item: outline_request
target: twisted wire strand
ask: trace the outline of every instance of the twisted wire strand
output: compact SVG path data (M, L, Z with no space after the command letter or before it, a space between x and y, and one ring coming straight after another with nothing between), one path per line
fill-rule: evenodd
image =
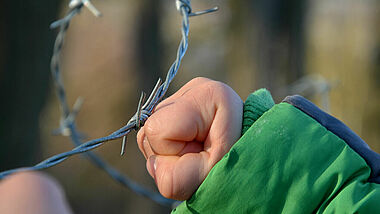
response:
M124 186L138 194L148 198L163 206L173 207L176 201L165 198L158 193L149 190L138 184L109 165L99 157L90 151L102 145L107 142L124 137L122 145L122 154L124 153L126 137L132 130L138 130L145 122L153 112L153 110L163 98L168 89L170 84L178 71L182 60L188 48L189 17L200 15L216 11L219 8L214 8L207 10L193 13L190 4L190 0L176 0L177 9L180 13L182 17L182 25L181 32L182 36L177 53L176 59L170 68L168 72L164 83L159 79L146 102L142 93L137 111L128 122L125 126L107 136L95 139L82 143L80 139L80 133L76 130L75 117L79 110L79 105L75 105L72 112L68 105L64 85L61 78L60 59L65 36L71 21L81 10L85 6L84 1L76 3L70 10L65 17L51 24L51 28L60 28L56 38L53 55L51 61L51 70L61 110L61 119L59 131L60 134L70 136L71 140L76 147L70 151L64 152L53 156L33 166L8 170L0 173L0 179L16 172L45 169L56 165L64 161L71 156L82 153L92 161L98 168L102 169L112 178ZM96 10L91 3L91 10Z

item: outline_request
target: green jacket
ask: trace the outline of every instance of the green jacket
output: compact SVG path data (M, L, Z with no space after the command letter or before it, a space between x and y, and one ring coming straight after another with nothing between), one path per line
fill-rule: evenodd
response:
M172 213L310 213L380 213L380 156L374 152L355 134L346 126L338 120L318 109L314 104L299 96L287 97L282 103L275 105L268 91L262 89L249 96L244 107L243 135L227 154L213 168L205 180L191 198L178 206Z

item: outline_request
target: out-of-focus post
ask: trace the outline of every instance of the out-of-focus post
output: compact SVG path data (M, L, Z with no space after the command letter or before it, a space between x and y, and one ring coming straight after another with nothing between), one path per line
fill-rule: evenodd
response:
M2 148L0 151L0 171L26 165L33 163L41 159L39 153L39 115L43 107L47 97L50 77L49 66L50 56L55 34L48 27L51 22L56 18L59 5L58 1L54 1L44 0L40 1L28 0L14 0L10 1L2 1L0 8L0 98L1 102L0 109L0 140Z

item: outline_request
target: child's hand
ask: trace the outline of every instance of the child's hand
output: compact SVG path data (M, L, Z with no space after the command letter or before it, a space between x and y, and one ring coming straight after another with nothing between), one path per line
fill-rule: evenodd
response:
M159 190L163 196L178 200L189 199L206 177L212 168L230 149L240 136L241 132L242 120L243 103L239 96L228 86L222 83L203 78L196 78L189 82L174 94L159 104L155 110L154 114L147 120L144 127L139 131L137 139L139 147L147 160L147 168L149 173L155 180Z

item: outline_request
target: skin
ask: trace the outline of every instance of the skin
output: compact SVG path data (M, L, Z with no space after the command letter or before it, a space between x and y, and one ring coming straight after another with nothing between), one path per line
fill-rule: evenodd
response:
M68 214L72 213L65 198L64 192L56 181L50 177L40 172L22 172L5 178L0 184L0 209L2 214L49 214L53 213L58 214Z
M243 103L239 96L228 86L222 83L205 78L195 78L189 82L174 94L160 103L156 108L152 115L138 133L137 140L139 148L147 160L146 165L148 172L154 179L161 194L165 197L177 200L185 200L190 198L195 191L204 180L212 168L230 149L240 136L241 132L243 108Z
M223 83L204 78L195 78L170 97L160 103L156 108L153 115L147 120L144 127L140 129L137 139L139 148L147 160L146 166L149 173L154 179L162 196L178 200L188 200L206 177L212 168L230 149L240 136L242 123L243 102L237 94L228 86ZM65 198L64 193L58 183L50 177L40 172L24 172L12 175L0 182L0 211L5 214L9 213L16 214L20 213L41 214L55 213L60 214L68 214L72 213Z

